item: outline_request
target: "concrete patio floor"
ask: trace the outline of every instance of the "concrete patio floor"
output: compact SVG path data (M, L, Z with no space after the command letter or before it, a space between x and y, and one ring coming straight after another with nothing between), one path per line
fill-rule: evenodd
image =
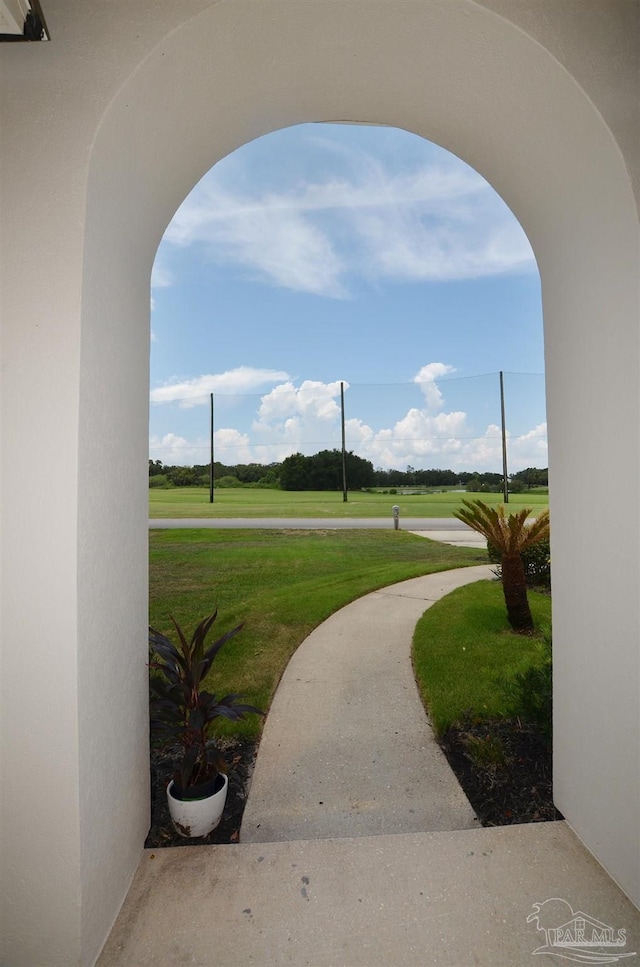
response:
M624 947L602 949L611 959L592 962L640 964L640 915L563 822L498 828L339 839L146 850L124 905L98 963L98 967L153 967L190 964L198 967L289 964L319 967L468 967L520 967L526 965L568 963L554 955L533 952L545 945L545 935L526 919L534 912L533 904L556 898L613 929L626 931ZM559 927L557 908L563 904L552 904L544 927Z

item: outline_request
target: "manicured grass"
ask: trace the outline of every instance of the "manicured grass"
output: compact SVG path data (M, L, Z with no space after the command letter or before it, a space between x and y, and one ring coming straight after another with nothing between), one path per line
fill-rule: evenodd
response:
M525 667L534 660L541 635L529 637L513 633L508 625L501 584L496 581L481 581L458 589L436 603L423 615L416 628L413 646L413 660L418 686L436 732L441 733L468 711L480 718L500 717L508 713L507 701L498 683L518 669ZM551 597L530 591L529 600L536 628L551 624Z
M337 531L185 529L150 532L150 623L159 630L171 635L170 613L190 635L199 620L219 607L219 617L209 641L243 621L245 628L223 647L214 664L210 688L220 695L230 691L244 694L249 702L267 711L276 686L292 653L313 628L335 611L368 591L423 574L487 561L486 551L472 548L456 548L402 532L378 530ZM261 723L254 717L236 725L226 725L227 733L257 735Z
M400 507L401 523L403 517L442 518L452 517L462 500L478 497L489 504L503 503L502 494L476 495L464 492L449 491L444 493L400 495L354 492L349 494L346 504L339 492L291 492L255 488L221 489L215 492L213 504L209 503L209 489L185 487L168 490L149 490L149 513L151 518L240 518L273 517L358 518L367 517L392 519L392 508L395 503ZM548 507L548 494L510 495L509 508L515 511L525 507L533 507L534 514Z

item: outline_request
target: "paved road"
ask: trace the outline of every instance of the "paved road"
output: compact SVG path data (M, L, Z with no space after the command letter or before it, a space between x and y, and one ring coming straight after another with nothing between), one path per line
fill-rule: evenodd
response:
M386 518L181 518L158 518L149 520L149 527L158 529L203 528L229 529L238 528L311 529L393 529L393 518ZM462 522L454 518L415 518L403 517L400 521L400 529L410 531L460 531L466 533L475 533Z

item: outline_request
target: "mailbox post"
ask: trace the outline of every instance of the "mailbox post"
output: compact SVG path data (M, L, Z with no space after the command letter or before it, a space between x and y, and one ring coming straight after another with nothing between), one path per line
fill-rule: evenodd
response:
M399 525L400 507L397 505L393 505L392 512L393 510L394 529L397 530L399 529Z

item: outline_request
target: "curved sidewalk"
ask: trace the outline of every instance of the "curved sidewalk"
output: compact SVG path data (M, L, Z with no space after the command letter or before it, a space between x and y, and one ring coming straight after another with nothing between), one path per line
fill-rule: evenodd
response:
M479 822L436 742L418 694L411 664L411 644L416 622L429 606L459 586L493 576L490 565L453 570L411 579L369 594L338 611L307 637L290 661L275 696L264 729L240 835L241 843L338 838L476 828Z

